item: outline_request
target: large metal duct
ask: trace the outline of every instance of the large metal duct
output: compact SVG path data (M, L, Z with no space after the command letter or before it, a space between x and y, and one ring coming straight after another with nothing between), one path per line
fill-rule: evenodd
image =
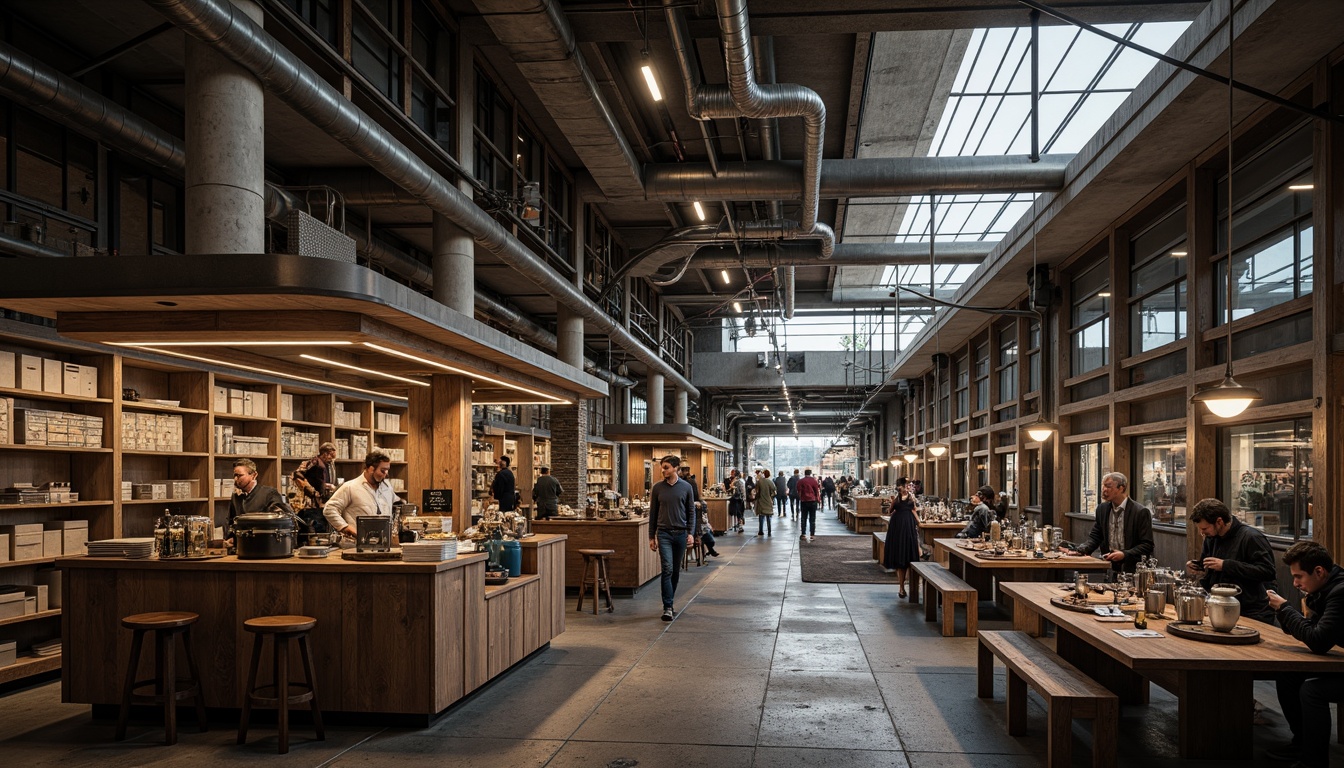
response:
M1064 184L1066 167L1074 155L1046 155L1034 164L1025 156L907 157L822 160L820 172L820 196L824 199L867 198L930 194L1039 192L1060 190ZM662 164L645 166L645 199L660 202L683 202L720 197L742 201L799 200L807 172L805 165L796 161L722 163L716 175L706 163Z
M0 42L0 93L60 123L87 135L94 135L116 149L132 154L148 163L181 175L185 168L185 149L180 141L143 118L109 101L72 78L66 76L6 43Z
M634 338L632 334L537 257L447 179L437 173L293 54L225 0L146 0L186 33L210 44L223 55L253 73L270 92L413 195L421 202L454 222L473 236L477 243L555 298L557 302L583 317L623 349L694 398L700 393L682 374Z
M691 42L684 19L673 0L665 0L665 14L673 47L683 76L688 112L694 119L704 121L716 118L758 118L803 117L805 125L805 140L802 178L799 193L802 200L802 214L793 236L821 239L823 255L828 256L835 245L835 235L829 226L818 221L820 172L826 110L822 99L813 90L794 84L761 84L756 81L745 0L716 0L729 83L725 86L704 84L691 48ZM751 221L740 227L746 229Z
M186 153L181 140L45 64L0 41L0 93L41 113L60 123L85 132L134 157L182 177L185 173ZM371 264L379 266L423 289L433 289L432 267L372 239L367 232L351 231L358 251ZM358 190L373 189L386 200L400 204L420 204L418 200L377 174L362 169L338 176ZM264 203L266 219L285 223L291 210L308 210L304 200L279 186L267 183ZM69 257L68 253L24 240L0 235L0 253L29 257ZM545 349L556 349L555 337L531 321L514 312L515 317L505 325ZM593 361L585 359L585 370L613 385L631 387L634 381L598 367ZM475 295L477 309L500 319L493 309L504 307L479 291Z
M607 194L639 194L642 190L640 165L620 128L616 117L604 98L594 76L578 50L577 42L561 9L551 0L492 0L479 3L484 19L529 83L599 187Z

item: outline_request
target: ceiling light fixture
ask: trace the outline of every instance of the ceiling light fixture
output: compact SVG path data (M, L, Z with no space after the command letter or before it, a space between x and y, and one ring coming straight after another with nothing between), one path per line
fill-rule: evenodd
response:
M1105 291L1097 293L1097 298L1109 298L1113 295L1110 292Z
M706 213L700 201L693 201L693 208L700 222L704 222L706 219Z
M458 368L433 360L417 356L388 347L364 341L364 346L395 356L421 363L476 380L485 381L514 390L537 396L549 400L550 404L571 405L572 401L485 375Z
M1180 258L1188 256L1188 251L1173 251L1170 253L1171 257Z
M734 310L737 314L742 314L742 304L738 301L733 301L732 306Z
M649 90L653 101L658 102L662 101L662 95L652 68L648 65L642 65L641 70Z
M1233 0L1228 0L1229 59L1228 82L1227 186L1228 198L1227 224L1226 305L1227 340L1225 377L1219 385L1196 392L1191 398L1191 402L1202 403L1215 415L1225 418L1231 418L1241 414L1254 402L1261 399L1261 393L1256 389L1239 385L1233 377L1233 307L1234 205L1233 184L1234 162L1233 158L1234 94L1234 26L1235 8Z
M330 346L351 345L357 342L332 340L324 341L231 341L147 341L125 342L102 342L111 346L142 347L205 347L209 346L232 347L291 346Z
M398 375L379 371L308 354L301 354L300 358L326 365L349 370L380 378L386 378L422 387L429 387L430 383L412 379Z
M142 345L138 348L164 355L201 362L213 365L315 384L325 388L338 389L402 401L408 401L406 397L332 382L280 371L179 352L157 348L151 345ZM122 344L118 346L133 346Z
M721 276L723 281L725 285L731 284L731 279L729 274L727 270L723 269L721 272Z
M1314 183L1302 183L1300 184L1293 184L1288 186L1288 189L1294 191L1308 191L1314 189Z
M913 451L907 451L903 456L906 463L913 464L918 458L918 454Z

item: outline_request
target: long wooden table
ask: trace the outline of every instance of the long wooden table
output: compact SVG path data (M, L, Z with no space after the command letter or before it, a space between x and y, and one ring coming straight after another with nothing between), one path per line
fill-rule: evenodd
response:
M1325 655L1311 654L1305 646L1275 626L1244 618L1238 624L1260 630L1262 642L1252 645L1220 645L1179 638L1166 632L1167 623L1176 617L1170 606L1164 616L1148 616L1148 628L1164 633L1162 638L1123 638L1113 630L1131 625L1100 623L1090 614L1071 611L1050 604L1051 597L1065 594L1056 583L1000 583L1000 589L1014 599L1016 628L1038 634L1046 621L1056 625L1056 650L1061 656L1120 696L1122 703L1146 703L1149 680L1176 695L1179 701L1180 756L1185 759L1244 759L1252 754L1253 681L1285 673L1344 674L1344 654L1336 649Z
M948 569L976 589L981 600L992 599L1003 607L1008 607L1001 592L995 593L994 584L1012 581L1038 581L1063 578L1056 572L1065 571L1110 571L1111 562L1088 556L1063 556L1051 559L1028 557L997 557L963 546L970 543L968 539L940 538L934 540L936 558L941 562L946 562Z
M566 537L541 535L522 540L522 575L501 586L484 585L485 554L464 554L453 560L425 563L347 561L334 552L325 559L238 560L235 556L203 561L74 557L56 560L63 572L62 701L93 704L96 712L110 713L119 705L132 634L119 625L123 616L152 611L191 611L201 616L192 633L193 652L199 664L207 707L240 708L250 659L251 635L242 628L244 620L263 615L300 614L318 619L310 639L320 699L324 712L375 713L421 725L564 632L566 609L562 577ZM152 654L143 654L139 680L153 676Z
M635 590L661 574L661 563L658 553L649 549L649 521L647 517L626 520L610 521L554 517L546 520L533 520L533 530L539 533L563 534L569 538L565 566L565 582L568 587L577 590L583 577L583 560L578 549L610 549L616 552L608 558L608 576L611 588Z
M950 537L963 530L968 521L954 522L924 521L921 520L918 525L923 545L935 551L935 539ZM949 563L944 559L940 559L939 563L945 566Z

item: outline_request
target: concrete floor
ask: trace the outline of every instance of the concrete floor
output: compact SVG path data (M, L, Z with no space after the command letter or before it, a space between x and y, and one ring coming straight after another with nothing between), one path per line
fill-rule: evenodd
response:
M276 756L273 730L255 728L249 745L239 748L227 723L201 735L184 726L177 747L162 747L159 730L133 727L129 742L113 742L111 725L91 724L88 707L60 704L59 683L37 686L0 699L0 754L8 766L135 766L280 763L305 766L514 766L645 768L812 766L945 768L1038 766L1044 764L1044 710L1033 694L1028 737L1012 738L1005 731L1002 669L993 702L975 698L975 640L940 637L919 606L896 600L895 589L886 585L804 584L799 578L797 523L776 521L774 537L757 538L750 519L747 533L719 537L720 558L683 574L674 623L660 622L657 582L645 586L634 599L618 599L615 614L569 613L566 632L538 654L456 707L429 729L329 727L326 742L311 741L297 728L289 756ZM1176 766L1176 701L1154 686L1151 707L1124 709L1119 766ZM1256 728L1257 751L1287 737L1269 685L1256 688L1270 724ZM1074 765L1091 765L1089 725L1075 723ZM1008 622L981 603L981 628L1008 628ZM846 533L828 511L820 515L818 534ZM1275 765L1265 759L1217 765Z

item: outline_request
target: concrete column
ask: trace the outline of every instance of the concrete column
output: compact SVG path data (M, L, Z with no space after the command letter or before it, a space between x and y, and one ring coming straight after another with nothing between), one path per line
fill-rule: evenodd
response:
M664 424L664 375L650 372L648 376L647 383L647 424Z
M214 51L210 45L187 36L185 54L185 144L187 159L185 178L185 247L188 254L265 253L264 181L264 89L254 76ZM251 0L234 0L234 4L260 26L265 17L259 5Z
M432 243L433 299L469 317L474 316L474 240L469 234L441 214L434 213L432 220Z
M684 389L676 388L674 396L674 423L679 424L688 424L688 394Z
M560 361L566 364L582 370L584 365L583 357L584 349L584 318L562 306L557 308L557 356Z

